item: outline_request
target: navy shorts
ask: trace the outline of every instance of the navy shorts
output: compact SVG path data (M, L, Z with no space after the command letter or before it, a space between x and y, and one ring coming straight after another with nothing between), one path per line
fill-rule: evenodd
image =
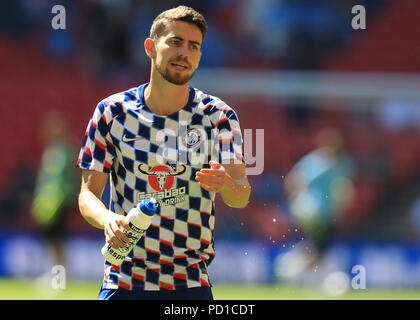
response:
M212 292L210 287L206 287L202 287L188 288L183 289L171 290L149 291L140 290L112 289L105 289L101 288L97 299L100 300L213 300Z

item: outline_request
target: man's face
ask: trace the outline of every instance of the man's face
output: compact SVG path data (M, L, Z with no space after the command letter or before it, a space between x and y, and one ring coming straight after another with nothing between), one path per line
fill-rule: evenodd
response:
M198 66L201 56L201 51L202 35L200 29L195 25L181 21L173 21L168 26L166 33L154 42L154 68L160 73L164 79L173 84L178 85L184 85L192 78Z

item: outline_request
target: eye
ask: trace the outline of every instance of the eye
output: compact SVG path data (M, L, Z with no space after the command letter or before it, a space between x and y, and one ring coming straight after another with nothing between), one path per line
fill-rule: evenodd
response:
M180 40L178 39L170 39L169 42L169 44L174 45L179 45L180 44Z
M192 50L199 50L199 46L195 44L191 44L190 47Z

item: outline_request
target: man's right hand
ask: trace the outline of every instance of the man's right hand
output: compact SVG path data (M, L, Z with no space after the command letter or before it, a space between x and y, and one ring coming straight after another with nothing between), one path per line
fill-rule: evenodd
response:
M105 216L104 221L104 233L106 241L112 248L117 249L122 247L126 247L127 243L131 240L123 233L131 228L130 227L124 216L120 215L111 212Z
M82 215L91 225L104 230L106 241L112 248L117 249L126 246L130 239L123 233L131 228L125 218L125 216L117 214L108 210L100 199L104 188L109 178L109 174L95 171L83 170L82 173L82 179L81 190L79 194L79 207Z

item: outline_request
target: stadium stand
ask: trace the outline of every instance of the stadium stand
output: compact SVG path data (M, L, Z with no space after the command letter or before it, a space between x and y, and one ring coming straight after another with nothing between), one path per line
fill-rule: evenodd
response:
M257 51L249 50L249 43L240 43L240 29L235 23L252 10L254 1L247 1L242 5L231 5L227 11L215 10L218 0L213 4L203 5L209 13L209 26L215 25L215 34L209 34L215 46L207 48L207 54L217 56L221 46L232 43L244 49L236 52L222 51L224 59L219 61L203 60L203 65L233 66L243 68L291 68L302 69L306 67L324 70L337 70L399 72L415 72L420 70L420 47L415 33L417 28L411 28L420 8L420 4L413 0L404 0L393 3L389 1L378 1L377 6L382 8L369 25L368 30L356 36L332 18L324 28L341 32L330 35L338 45L334 47L309 47L323 50L315 55L320 59L308 65L308 47L291 47L292 38L286 35L299 34L299 42L309 38L316 42L322 30L310 29L321 17L332 17L340 8L331 5L332 1L323 2L318 9L319 15L307 20L311 10L299 10L290 0L277 7L263 6L264 10L248 17L250 21L258 22L268 16L273 24L251 31L248 23L246 29L252 40L259 39L260 43L253 44ZM380 120L368 105L365 112L353 112L351 108L315 105L315 101L281 101L274 103L256 100L245 100L238 97L229 97L225 100L237 110L242 128L253 129L265 128L265 174L250 178L252 184L260 185L271 175L277 177L281 194L282 178L299 158L314 148L316 133L326 127L335 126L341 129L345 135L350 152L358 159L359 172L355 181L356 200L347 214L343 227L349 229L371 216L375 216L375 210L393 190L412 183L411 179L420 169L420 127L410 128L395 132L381 125ZM3 117L2 128L3 142L8 151L0 159L0 194L4 194L15 169L22 163L38 164L43 144L39 136L42 119L49 111L60 109L68 116L72 136L76 145L80 144L89 117L97 101L110 94L136 85L146 79L148 65L145 61L135 72L144 76L126 78L122 81L114 74L91 74L85 64L85 53L99 54L103 51L86 47L87 36L77 47L79 53L63 61L54 58L45 45L46 33L41 28L35 31L26 29L26 35L13 38L3 35L0 41L0 93L2 97L0 108ZM252 230L252 237L280 237L290 225L284 198L257 193L245 213L239 214L236 210L222 209L231 213L239 231L241 221L248 219L246 224L258 223L259 227ZM277 43L272 54L264 59L256 59L259 55L264 56L263 51L270 49L266 39L267 28L279 28L281 24L287 32L283 42ZM76 230L88 227L80 218L75 207L75 213L69 220L69 224ZM15 225L32 227L28 215L24 215ZM282 228L273 229L272 216L283 222ZM252 214L256 211L266 213L267 219L256 219ZM227 225L227 218L221 213L218 218L220 226ZM227 32L218 40L216 32L219 28ZM306 21L298 27L299 33L292 21ZM307 15L293 20L297 11ZM159 8L148 8L151 17ZM130 41L138 40L139 35L134 32ZM90 21L79 21L86 29ZM145 7L138 3L138 13ZM131 31L140 26L127 26ZM131 45L132 50L139 50L136 46ZM135 61L122 61L128 65ZM164 5L172 3L163 1ZM297 49L302 55L296 54Z

